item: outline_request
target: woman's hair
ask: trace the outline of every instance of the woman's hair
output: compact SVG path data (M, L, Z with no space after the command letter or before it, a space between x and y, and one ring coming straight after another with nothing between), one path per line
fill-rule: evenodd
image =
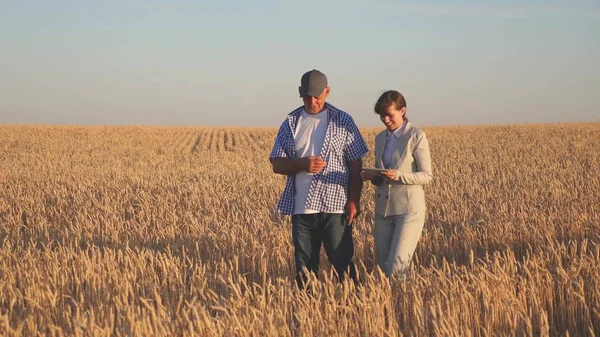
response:
M403 95L399 92L395 90L390 90L383 93L379 98L375 104L374 109L375 113L379 115L385 114L385 110L390 106L394 106L395 109L399 110L406 107L406 101ZM402 118L407 122L406 112Z

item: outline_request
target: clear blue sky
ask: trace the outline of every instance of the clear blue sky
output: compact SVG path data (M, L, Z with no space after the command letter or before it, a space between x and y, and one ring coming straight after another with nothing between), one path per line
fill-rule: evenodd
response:
M377 126L379 121L372 111L372 104L385 89L396 89L404 93L408 103L408 116L418 125L481 124L579 121L600 121L600 1L515 1L363 1L359 0L247 1L14 1L0 0L0 123L204 125L278 126L289 111L302 104L296 90L302 73L315 67L327 75L332 89L329 102L351 113L360 126Z

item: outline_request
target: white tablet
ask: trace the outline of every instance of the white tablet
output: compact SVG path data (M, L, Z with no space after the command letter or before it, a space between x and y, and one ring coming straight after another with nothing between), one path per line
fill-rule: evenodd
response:
M388 171L388 169L376 168L367 168L363 167L362 170L366 172L376 173L380 173L383 172Z

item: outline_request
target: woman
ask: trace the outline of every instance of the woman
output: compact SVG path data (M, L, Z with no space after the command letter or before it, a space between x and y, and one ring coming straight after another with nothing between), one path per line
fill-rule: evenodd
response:
M403 277L408 268L424 226L426 209L423 186L432 182L432 175L429 145L425 133L411 124L406 117L406 102L402 94L397 91L391 90L382 94L375 104L374 110L387 129L377 135L375 139L375 168L388 169L380 173L364 170L360 173L363 180L369 180L376 186L375 217L375 245L378 264L388 277L397 274Z

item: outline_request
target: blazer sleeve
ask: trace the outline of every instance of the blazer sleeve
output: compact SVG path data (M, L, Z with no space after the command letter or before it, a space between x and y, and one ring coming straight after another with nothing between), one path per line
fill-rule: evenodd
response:
M420 132L417 136L417 140L413 150L413 154L417 167L417 172L398 172L396 179L407 185L425 185L430 184L433 178L431 166L430 150L428 140L424 132Z

